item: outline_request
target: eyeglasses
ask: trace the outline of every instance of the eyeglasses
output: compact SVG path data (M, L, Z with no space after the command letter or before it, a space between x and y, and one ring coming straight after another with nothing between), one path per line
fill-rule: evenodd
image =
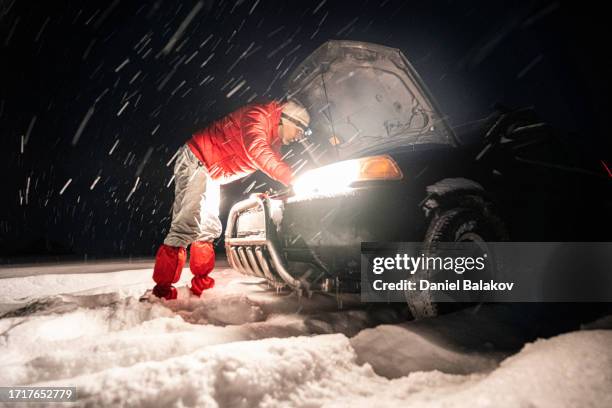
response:
M307 126L295 119L284 113L281 113L281 117L293 123L298 129L298 137L301 138L305 136L309 136L312 134L312 130Z

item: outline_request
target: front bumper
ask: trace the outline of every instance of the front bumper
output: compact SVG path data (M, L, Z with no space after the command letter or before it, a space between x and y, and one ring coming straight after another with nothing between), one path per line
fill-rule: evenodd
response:
M238 203L232 207L229 214L225 236L225 244L227 256L230 266L244 274L264 278L273 286L278 288L288 286L295 290L301 290L306 285L291 274L279 247L279 241L277 235L277 227L272 218L272 212L271 199L265 196L253 194L249 198ZM240 225L239 219L244 225Z
M399 183L381 183L361 188L356 188L349 193L331 196L302 199L292 197L281 200L261 195L255 195L234 205L230 211L225 237L225 243L228 260L232 267L242 273L264 278L274 287L287 286L294 289L332 291L330 290L357 291L360 279L361 242L406 241L421 240L425 220L418 204L423 197L411 193Z

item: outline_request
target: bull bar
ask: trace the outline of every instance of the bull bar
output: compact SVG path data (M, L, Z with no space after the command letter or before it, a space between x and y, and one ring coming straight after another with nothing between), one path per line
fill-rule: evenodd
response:
M278 288L286 285L295 290L300 291L303 285L301 281L293 277L287 268L286 263L279 249L278 239L276 233L276 229L271 217L269 197L253 193L249 198L234 205L229 212L227 226L225 234L225 244L228 261L231 267L244 274L264 278L272 285ZM263 236L247 237L237 237L236 224L240 214L255 208L261 208L264 216L264 227Z

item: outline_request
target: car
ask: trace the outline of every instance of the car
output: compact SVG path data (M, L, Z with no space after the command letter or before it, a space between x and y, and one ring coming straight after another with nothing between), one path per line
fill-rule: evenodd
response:
M422 242L427 245L439 242L553 241L574 240L608 240L607 230L594 235L592 230L610 211L609 184L605 174L580 167L555 130L539 118L533 109L509 109L500 107L488 117L451 129L419 75L399 50L370 43L347 41L328 41L297 66L286 82L286 94L303 102L311 113L312 138L298 150L289 153L300 172L291 192L277 195L254 194L231 207L226 225L225 248L230 265L242 273L264 278L275 288L287 287L298 292L359 292L361 242ZM414 317L435 316L442 308L432 300L415 300L407 296L407 302ZM595 194L607 187L605 200Z

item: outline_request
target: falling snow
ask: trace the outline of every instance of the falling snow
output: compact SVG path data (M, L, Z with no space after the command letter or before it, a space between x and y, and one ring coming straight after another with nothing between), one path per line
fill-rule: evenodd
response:
M361 1L345 4L323 0L277 4L258 0L227 2L196 0L184 2L157 1L136 6L117 0L105 4L75 3L65 7L29 7L27 2L8 1L0 4L0 44L8 54L2 61L15 75L5 75L0 106L0 117L6 160L10 169L5 213L14 214L13 219L0 223L0 236L56 241L69 253L151 254L164 233L172 201L172 167L177 149L197 130L241 105L285 96L284 84L301 60L328 39L363 40L401 48L437 95L445 107L456 108L454 123L464 123L459 114L481 101L489 106L500 94L486 95L477 87L483 80L481 70L496 72L509 98L522 101L510 92L517 88L568 90L545 71L559 62L552 46L535 44L529 37L566 13L564 4L552 2L505 13L491 12L455 2L444 5L449 9L435 18L398 0ZM282 155L296 171L303 171L325 158L326 148L320 143L285 148ZM259 189L277 187L266 177L258 173L237 186L226 186L222 214L226 214L231 203ZM322 102L316 114L330 116L333 109ZM563 106L583 105L575 99ZM449 86L449 78L457 78L457 85ZM525 52L511 53L512 46Z
M70 184L71 184L72 180L72 178L69 178L61 189L59 193L59 195L62 195Z

